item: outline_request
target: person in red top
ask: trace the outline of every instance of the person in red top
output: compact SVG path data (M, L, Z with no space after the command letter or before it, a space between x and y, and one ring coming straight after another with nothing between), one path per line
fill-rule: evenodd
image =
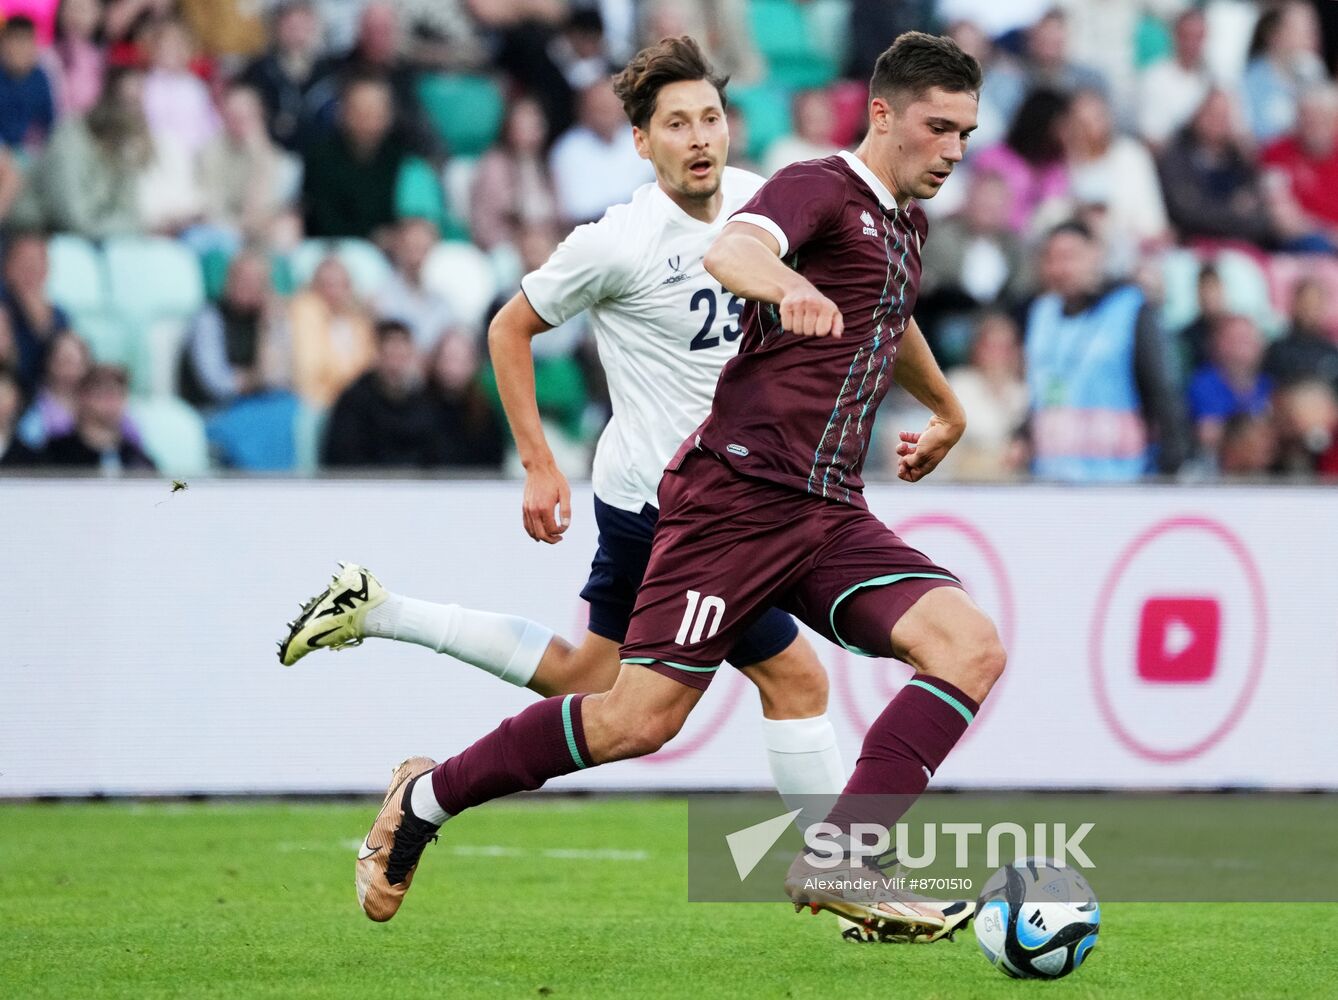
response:
M1299 210L1301 229L1324 234L1330 247L1338 245L1338 90L1330 85L1319 85L1305 92L1299 104L1297 126L1294 132L1266 147L1261 158L1263 166L1284 178L1293 209Z
M415 757L399 773L412 785L428 777L439 811L429 825L417 812L416 793L393 789L386 801L415 803L383 812L363 849L369 859L389 843L401 896L426 845L446 816L577 770L654 752L676 735L737 636L768 606L780 606L855 653L902 659L918 671L871 726L854 773L826 819L850 842L855 823L893 824L955 745L1004 668L1005 654L995 628L954 576L902 541L866 508L860 479L876 409L894 380L934 414L923 431L901 433L898 476L911 484L931 473L963 433L966 417L913 319L927 219L913 199L934 197L961 159L976 122L981 67L948 38L903 33L879 59L870 86L869 131L858 151L792 165L778 172L731 220L706 255L705 266L724 286L749 300L741 317L742 347L721 373L711 413L671 462L659 486L660 514L649 564L621 652L623 668L609 693L552 698L536 703L443 764ZM822 873L820 889L808 884L806 855L800 855L785 885L794 902L833 910L886 937L925 942L949 935L971 918L971 903L927 901L897 892L856 861Z

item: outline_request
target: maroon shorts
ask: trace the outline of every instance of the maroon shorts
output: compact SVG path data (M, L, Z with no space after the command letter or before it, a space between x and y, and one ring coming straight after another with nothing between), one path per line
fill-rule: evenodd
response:
M651 556L621 651L622 661L648 667L695 688L704 689L733 645L759 614L774 606L786 610L828 639L860 654L871 655L845 642L836 630L837 609L853 594L870 587L896 588L896 606L904 612L928 590L941 586L961 587L955 577L907 544L867 510L736 473L719 457L697 448L664 474L660 487L660 511ZM894 620L879 623L890 633Z

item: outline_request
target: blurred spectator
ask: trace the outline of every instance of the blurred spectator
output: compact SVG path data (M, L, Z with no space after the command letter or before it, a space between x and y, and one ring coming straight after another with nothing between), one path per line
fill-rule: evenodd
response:
M641 25L640 37L642 45L651 45L663 38L689 35L698 41L709 63L720 73L728 76L736 86L744 86L762 81L766 67L754 43L745 0L645 0L640 7ZM896 32L881 37L894 38Z
M1116 134L1107 99L1098 91L1083 90L1074 95L1067 121L1066 142L1070 179L1074 196L1078 204L1097 207L1103 241L1110 249L1109 271L1116 274L1129 274L1144 251L1169 242L1168 223L1156 166L1146 147L1128 136Z
M309 138L318 101L311 96L314 87L330 70L321 56L320 20L311 0L287 0L275 9L271 30L272 44L265 54L250 64L241 75L241 81L255 88L266 108L266 117L272 137L278 144L291 151L299 151Z
M1024 100L1010 126L1004 142L981 152L973 158L972 170L993 172L1003 179L1011 195L1010 227L1019 234L1025 230L1040 207L1048 201L1065 198L1070 190L1063 139L1069 108L1069 98L1059 91L1042 88L1034 91Z
M43 464L64 467L100 468L104 473L113 474L128 470L154 470L153 462L136 443L128 439L124 434L128 380L124 370L116 366L96 365L80 381L74 429L68 434L50 439L41 453Z
M390 256L394 269L388 282L379 292L375 304L379 320L399 322L408 329L418 350L424 355L454 320L449 303L437 292L425 286L423 280L424 265L439 239L438 230L430 220L419 218L407 218L398 223L390 243Z
M737 105L731 103L726 109L726 115L730 138L730 144L727 165L762 175L762 167L748 156L751 140L746 117Z
M264 253L244 250L232 259L218 304L207 304L190 322L183 344L180 368L180 395L196 407L218 407L242 396L254 395L281 384L284 367L270 281L270 264Z
M1338 396L1328 384L1319 380L1308 380L1295 383L1279 390L1274 399L1275 423L1278 435L1279 451L1277 470L1285 475L1308 477L1317 473L1328 476L1338 474Z
M344 389L367 370L375 354L375 340L370 316L355 295L348 271L338 257L329 256L317 268L309 286L292 297L289 309L294 390L305 403L319 411L329 407Z
M1275 229L1268 215L1259 174L1246 155L1236 124L1231 98L1223 90L1213 89L1190 121L1176 136L1159 158L1159 168L1168 215L1182 238L1239 239L1264 247L1274 240Z
M549 161L560 213L568 223L577 224L597 220L609 206L628 200L638 187L654 179L653 169L637 152L629 124L609 82L604 80L585 89L580 96L579 122L557 139L553 146Z
M1154 469L1173 474L1187 454L1182 410L1170 376L1171 367L1154 308L1135 285L1102 281L1102 249L1090 229L1079 223L1065 223L1052 230L1041 251L1040 272L1042 291L1027 313L1025 339L1026 374L1032 415L1031 430L1034 473L1041 478L1077 482L1133 481Z
M307 237L354 237L383 241L386 228L395 222L395 192L400 169L408 154L404 146L391 134L393 120L392 91L384 81L373 77L352 78L345 87L339 110L339 126L335 134L304 152L303 203L304 219Z
M24 466L35 464L37 456L18 438L17 425L22 406L23 392L12 372L0 366L0 469Z
M54 36L59 0L0 0L0 22L18 17L25 17L33 22L36 41L39 46L45 47L50 44Z
M792 101L793 132L776 139L767 149L763 161L763 174L769 176L784 167L796 162L824 157L834 154L839 148L832 139L833 108L830 94L821 88L797 92Z
M39 66L35 28L31 17L13 16L0 27L0 144L18 149L35 150L45 142L55 120L55 103L50 82L44 70Z
M557 201L544 153L548 137L547 122L540 104L527 96L510 103L497 143L480 158L473 183L470 204L470 227L474 243L491 252L500 245L515 245L519 228L528 224L556 222Z
M17 349L16 376L27 394L35 389L43 367L43 359L58 334L69 329L69 319L65 312L47 297L46 286L49 265L46 242L41 234L33 232L12 234L5 243L0 272L3 278L3 292L0 296L0 304Z
M548 53L573 92L578 92L607 78L614 67L609 59L601 10L594 7L572 5L560 31L548 47Z
M1044 14L1055 6L1054 0L1013 0L1003 5L994 0L937 0L936 6L939 17L949 21L962 20L976 23L986 35L996 39L1021 33L1039 21ZM909 30L921 27L926 22L922 21L901 26L901 30ZM882 4L887 7L896 7L898 4ZM869 0L871 5L879 0Z
M1215 266L1211 264L1204 264L1200 269L1196 283L1198 311L1197 317L1181 330L1178 337L1181 365L1181 371L1193 372L1209 362L1212 333L1219 321L1227 315L1225 287L1221 277Z
M1304 0L1286 0L1266 8L1258 21L1249 51L1249 61L1242 81L1245 116L1252 134L1258 143L1268 143L1289 131L1295 126L1298 98L1303 88L1324 79L1325 71L1319 52L1320 39L1314 9Z
M380 80L389 87L392 97L392 127L396 143L420 155L435 156L439 151L439 143L423 112L417 89L418 72L404 58L402 32L398 13L391 3L374 0L362 9L358 25L358 33L352 48L344 55L331 59L324 65L325 75L311 90L309 99L325 110L318 112L323 121L338 100L346 101L349 84L356 80Z
M164 144L175 143L193 158L202 147L216 136L220 129L219 118L207 87L190 69L195 50L195 40L184 22L176 18L167 18L154 24L149 32L150 62L143 86L145 115L156 146L161 150Z
M24 189L24 175L16 157L4 147L0 145L0 224L5 223L13 207Z
M1270 344L1264 355L1263 370L1280 386L1284 387L1299 381L1317 379L1326 382L1338 393L1338 348L1328 321L1329 305L1325 286L1313 277L1299 281L1292 294L1291 325L1286 335Z
M846 78L866 83L872 75L877 58L892 40L906 30L931 30L936 18L935 6L940 8L938 15L944 20L974 20L970 13L950 12L941 9L953 5L953 0L940 0L937 4L932 0L900 0L892 4L885 0L849 0L848 39L848 53L843 71ZM1014 6L990 3L994 9Z
M1155 146L1163 145L1190 120L1212 87L1213 79L1205 58L1206 20L1201 9L1193 8L1179 15L1174 24L1174 50L1173 55L1142 70L1138 83L1137 124L1142 137Z
M1109 95L1108 82L1099 70L1073 61L1070 54L1068 22L1063 7L1053 6L1026 31L1025 57L1024 64L1031 89L1047 88L1067 93L1088 89Z
M110 61L112 65L123 66L142 65L144 53L139 51L134 39L152 22L173 15L177 0L106 0L104 21L106 37L111 46Z
M296 194L299 166L295 160L272 143L264 122L264 109L257 92L246 84L232 83L225 91L221 103L223 132L201 150L198 161L199 174L205 197L204 218L208 226L231 236L231 251L245 242L266 243L275 218L292 202Z
M19 356L17 344L14 338L7 311L0 308L0 370L5 370L11 373L17 379L17 371Z
M453 332L442 336L431 354L428 367L429 393L435 408L434 425L437 431L437 449L433 463L444 466L500 469L505 456L507 436L497 412L490 406L479 385L479 355L475 340L463 334Z
M1012 120L1026 95L1028 87L1027 80L1017 61L999 49L980 27L972 21L957 21L949 26L947 33L969 54L976 58L982 66L983 82L979 97L978 112L978 126L971 138L977 148L988 148L1003 140L1008 123Z
M1022 352L1016 323L1004 313L988 313L981 318L971 349L969 364L949 369L947 379L970 416L966 432L939 469L953 478L968 480L997 480L1011 477L1020 471L1014 443L1028 413L1028 392L1022 373Z
M921 290L915 313L941 365L949 366L965 362L969 342L975 338L975 316L984 308L1019 304L1027 287L1029 269L1020 239L1009 228L1010 194L1000 175L985 170L971 173L962 211L934 224L933 237L924 245Z
M41 215L53 229L72 232L95 239L141 232L143 227L140 200L140 186L156 156L142 108L142 74L134 69L115 68L109 71L105 89L97 104L83 117L61 121L33 178L34 195L41 203Z
M61 0L57 17L54 44L42 54L42 65L51 81L59 113L64 116L85 114L93 107L101 93L105 68L105 56L100 40L103 15L101 0Z
M1307 88L1300 100L1295 131L1275 142L1263 151L1262 162L1302 213L1302 227L1308 231L1327 230L1338 233L1338 89L1326 84ZM1329 237L1330 249L1334 240Z
M1227 420L1222 429L1218 460L1218 470L1222 476L1230 478L1258 478L1270 472L1276 464L1278 456L1277 436L1273 423L1268 417L1238 414Z
M470 0L472 12L493 39L493 66L512 79L517 89L534 97L543 107L552 134L559 135L571 127L576 117L576 97L569 82L551 53L555 39L568 18L569 8L565 0L534 0L530 3L511 0Z
M20 424L19 433L25 444L33 450L40 450L49 439L70 433L75 428L79 386L93 366L93 360L86 343L73 331L64 331L55 337L45 357L42 380ZM126 439L136 444L140 444L140 434L133 420L127 415L122 422L122 432Z
M1226 420L1235 415L1261 416L1268 412L1272 381L1260 371L1265 346L1262 335L1251 319L1241 315L1228 315L1219 320L1213 332L1210 362L1196 371L1190 381L1188 389L1189 414L1194 424L1198 445L1206 454L1216 457Z
M414 346L411 333L404 324L391 320L377 323L375 366L350 385L337 399L326 427L322 461L325 466L423 468L435 464L436 412L425 391L421 356Z
M264 49L266 42L266 26L262 14L262 5L254 0L178 0L180 13L208 57L233 60L252 57Z
M396 0L395 6L399 12L406 34L405 55L412 64L441 71L477 71L489 61L486 42L470 9L470 0Z

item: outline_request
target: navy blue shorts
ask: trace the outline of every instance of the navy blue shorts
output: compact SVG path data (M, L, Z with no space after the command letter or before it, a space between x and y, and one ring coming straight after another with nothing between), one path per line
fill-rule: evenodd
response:
M594 505L598 536L598 547L592 563L590 576L580 596L590 604L589 631L621 644L625 640L629 623L650 556L659 510L647 503L638 514L615 508L594 497ZM796 639L799 630L791 616L775 608L768 608L742 632L725 659L734 667L744 667L758 663L782 652Z

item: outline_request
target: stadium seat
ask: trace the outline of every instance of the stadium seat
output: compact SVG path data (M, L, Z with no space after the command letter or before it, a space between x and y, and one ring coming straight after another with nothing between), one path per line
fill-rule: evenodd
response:
M205 301L203 273L198 258L191 250L179 242L163 237L118 237L107 241L104 247L112 310L133 323L143 325L162 318L187 318L199 309Z
M433 74L422 77L418 85L418 94L428 118L452 156L476 156L489 147L498 135L504 115L504 101L498 85L488 77L468 75Z
M106 310L108 303L108 292L104 263L95 246L88 240L72 234L56 234L47 242L49 267L46 290L51 300L69 313L76 314L100 313Z
M459 241L447 241L439 244L430 254L424 266L423 280L426 286L446 298L455 316L464 324L475 329L481 328L487 309L497 294L493 269L488 257L480 250L471 244Z
M397 218L425 218L434 223L440 231L446 227L446 212L442 186L430 164L421 158L411 157L406 160L401 167L397 180L395 194L395 207Z
M205 425L208 441L218 462L226 468L254 471L281 472L293 470L297 464L297 435L300 404L296 396L286 392L275 392L241 399L210 417Z
M1305 254L1275 254L1268 259L1267 275L1272 305L1277 312L1285 316L1290 315L1296 286L1302 279L1312 279L1322 286L1326 294L1328 307L1327 320L1330 329L1338 331L1338 260L1325 255Z
M794 0L749 0L749 19L755 41L768 66L768 82L794 90L825 86L836 78L838 68L835 59L819 50L814 44L802 6Z
M144 447L160 471L166 475L180 477L200 475L209 469L208 452L204 423L199 414L181 399L163 396L154 398L133 398L130 404L130 414L143 436Z
M295 469L300 474L309 475L318 471L321 446L328 417L328 410L314 408L305 404L300 404L294 416L293 433L295 452Z
M105 313L76 314L71 315L71 324L74 330L88 345L95 360L101 363L130 367L134 358L134 344L128 328L123 320L116 316Z
M740 109L746 122L749 141L748 156L756 161L761 161L771 143L792 131L790 96L782 89L767 84L744 88L732 89L729 94L730 101Z
M357 294L365 299L377 294L389 278L392 268L384 254L372 242L356 239L323 240L314 239L305 241L289 257L290 273L295 286L299 288L309 282L320 262L332 253L336 254L348 269Z
M1251 317L1270 335L1279 329L1281 321L1270 305L1268 279L1260 265L1249 255L1238 250L1225 249L1218 252L1211 259L1223 279L1228 309ZM1162 275L1165 299L1162 311L1162 321L1168 331L1180 330L1198 315L1197 294L1197 280L1202 264L1200 257L1190 250L1176 249L1165 253L1162 263Z

